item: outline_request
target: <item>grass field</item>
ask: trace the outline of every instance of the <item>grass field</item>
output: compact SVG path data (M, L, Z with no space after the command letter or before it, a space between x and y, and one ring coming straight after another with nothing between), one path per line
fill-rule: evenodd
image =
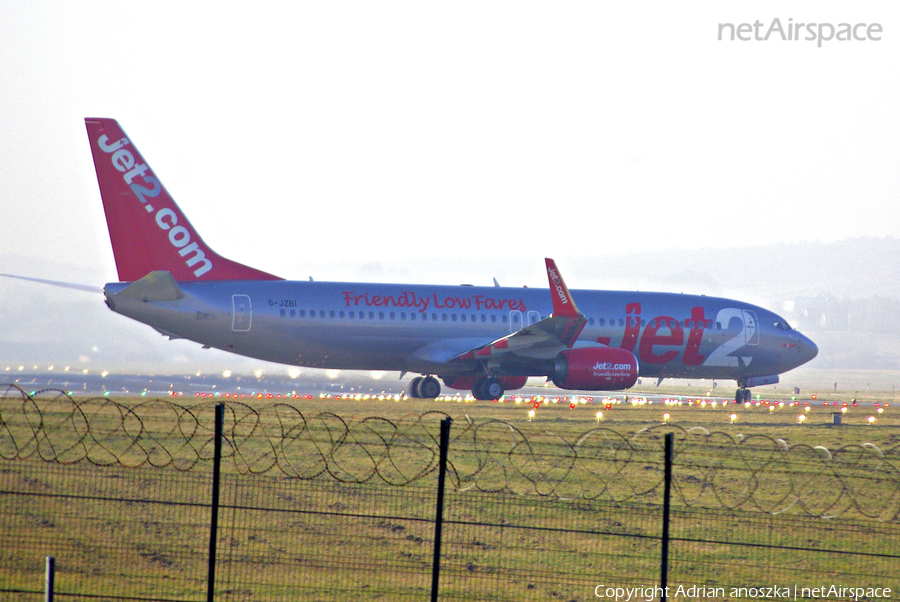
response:
M240 453L226 452L219 537L218 599L426 600L430 581L434 507L434 441L442 414L453 417L451 457L454 478L446 507L441 599L530 600L590 600L596 585L653 586L658 580L663 433L677 432L670 584L746 587L762 583L900 587L898 461L900 407L849 406L840 426L831 425L832 405L791 406L690 404L682 393L681 405L591 402L570 407L565 401L543 403L529 419L530 404L450 401L302 400L287 406L230 407L225 426ZM58 591L193 600L204 596L213 402L173 404L168 400L77 400L78 412L66 398L17 404L8 397L0 403L4 430L0 434L0 478L0 590L38 591L43 554L56 553L61 573Z

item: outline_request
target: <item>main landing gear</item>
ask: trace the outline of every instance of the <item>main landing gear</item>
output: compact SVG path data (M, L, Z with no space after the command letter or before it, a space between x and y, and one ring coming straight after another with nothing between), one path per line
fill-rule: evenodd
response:
M504 395L505 391L504 385L496 378L492 377L483 377L476 380L473 385L472 392L474 397L478 400L493 400L498 399Z
M441 384L435 376L428 375L413 378L407 386L407 394L409 398L418 399L433 399L439 396L441 392ZM491 376L482 376L472 381L472 395L479 400L495 400L503 396L505 392L505 384L499 378ZM453 388L460 389L468 385L456 379L452 382L445 380Z
M441 392L441 386L439 381L433 376L429 375L427 376L419 376L412 379L407 388L407 393L408 397L416 399L433 399L439 396Z

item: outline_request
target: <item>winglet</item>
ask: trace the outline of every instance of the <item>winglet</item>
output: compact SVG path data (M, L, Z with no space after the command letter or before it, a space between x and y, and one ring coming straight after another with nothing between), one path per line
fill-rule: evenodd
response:
M553 316L575 318L583 316L577 308L573 299L553 259L545 258L553 307Z

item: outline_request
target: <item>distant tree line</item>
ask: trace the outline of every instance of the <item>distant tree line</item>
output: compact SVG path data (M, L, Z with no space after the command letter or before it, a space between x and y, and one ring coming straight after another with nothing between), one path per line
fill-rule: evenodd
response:
M830 294L821 294L814 297L796 297L793 311L788 317L797 324L798 329L804 332L839 331L856 331L889 334L900 334L900 300L880 296L856 299L843 299Z

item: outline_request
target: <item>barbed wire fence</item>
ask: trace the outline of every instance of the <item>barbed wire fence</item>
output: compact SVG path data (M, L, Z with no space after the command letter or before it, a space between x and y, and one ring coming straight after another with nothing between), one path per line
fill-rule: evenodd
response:
M744 437L661 424L628 436L603 426L563 434L527 429L499 420L455 419L449 436L439 599L594 599L595 586L649 587L659 583L665 433L674 435L668 582L734 587L777 581L798 584L841 580L900 589L900 446L848 445L832 451L759 435ZM36 593L44 553L57 555L59 595L117 595L125 599L197 600L205 597L215 433L215 402L187 405L161 399L124 403L102 397L77 400L60 391L26 392L14 385L0 386L0 533L0 591L12 596ZM372 598L423 599L431 588L435 493L439 469L441 412L427 412L391 420L381 417L350 419L328 412L311 414L290 403L255 406L233 402L224 406L215 599Z

